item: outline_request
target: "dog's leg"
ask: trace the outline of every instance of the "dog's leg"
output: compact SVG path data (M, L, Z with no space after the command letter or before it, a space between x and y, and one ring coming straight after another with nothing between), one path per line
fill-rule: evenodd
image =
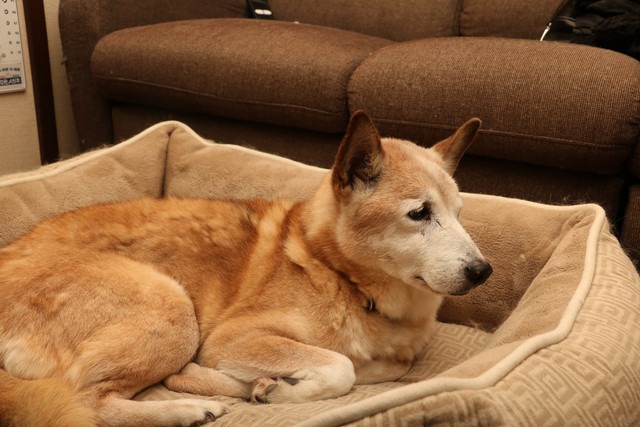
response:
M99 276L92 281L101 285L96 288L96 303L82 314L83 327L91 326L74 348L75 357L64 373L64 378L96 408L99 424L113 426L147 425L188 426L204 423L225 413L225 406L218 402L203 400L180 400L160 402L138 402L127 400L143 389L161 381L172 373L177 372L193 358L199 345L199 329L192 302L182 287L172 279L150 267L127 259L105 255L95 262L93 268ZM77 287L81 291L89 286Z
M233 397L244 397L249 396L251 389L250 384L238 380L215 369L203 367L195 363L188 363L179 373L168 376L163 382L166 387L173 391L191 393L206 396L212 396L221 395Z
M246 336L228 345L211 345L201 351L199 358L203 365L211 364L216 366L219 371L252 385L249 398L253 401L264 403L290 403L311 401L338 397L350 391L355 381L354 367L350 359L339 353L295 341L291 339L272 335L262 335L255 333Z
M339 397L349 392L355 383L355 374L350 360L341 354L333 352L327 352L332 354L321 354L322 364L315 365L309 364L296 370L285 373L278 373L274 370L254 382L251 394L251 400L260 403L276 403L305 402ZM309 358L309 362L313 361L315 356ZM325 361L329 357L334 360Z
M100 425L111 426L139 426L143 425L154 426L196 426L213 421L224 414L227 409L225 405L219 402L201 399L181 399L162 401L134 401L114 396L110 396L101 400L98 405L100 415Z
M382 382L395 381L407 373L411 367L411 362L401 362L386 360L372 360L355 368L356 376L356 384L373 384Z
M150 319L140 315L132 315L128 319L103 327L81 346L79 356L67 375L79 389L96 408L100 425L117 426L147 425L160 426L191 426L206 423L224 414L226 410L224 405L215 401L191 399L156 402L142 402L127 400L138 391L159 381L170 372L179 370L195 350L198 341L193 339L192 329L197 326L195 319L184 316L178 323L156 319L150 330L144 322L150 323Z

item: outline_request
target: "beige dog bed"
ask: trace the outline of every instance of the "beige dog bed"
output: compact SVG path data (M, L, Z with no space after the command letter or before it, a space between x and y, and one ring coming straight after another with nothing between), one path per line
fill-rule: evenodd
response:
M555 207L496 197L465 194L462 222L492 264L495 272L487 283L466 296L446 300L432 340L409 373L398 382L356 387L347 395L337 399L304 404L258 405L224 397L232 411L213 424L217 426L259 425L276 426L299 424L306 426L330 426L352 423L363 426L443 424L450 425L640 425L640 278L614 238L601 208L594 205ZM180 123L167 121L119 145L97 151L26 174L9 176L0 180L0 246L25 233L35 223L56 214L90 204L148 196L223 198L284 197L300 200L308 196L326 171L238 147L208 143ZM138 399L165 399L177 395L157 385L139 394Z

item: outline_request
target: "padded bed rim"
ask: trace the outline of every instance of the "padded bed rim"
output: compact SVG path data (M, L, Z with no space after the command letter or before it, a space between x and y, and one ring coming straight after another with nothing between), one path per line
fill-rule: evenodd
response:
M176 121L165 121L156 124L135 135L130 138L112 146L103 146L96 150L85 153L65 161L44 166L38 169L8 175L0 180L0 187L7 187L12 185L25 183L44 179L71 170L92 160L111 155L115 152L120 151L131 145L135 145L139 141L160 130L165 130L167 135L167 139L170 139L171 134L179 129L187 133L204 146L210 146L211 143L199 135L193 130L182 122ZM267 153L257 151L252 149L237 145L227 145L237 150L254 154L294 165L316 171L327 171L318 167L297 162L293 160ZM108 148L108 150L104 150L100 148Z
M580 281L557 326L552 330L525 340L498 363L474 378L438 377L403 386L346 406L327 411L297 424L298 427L317 427L338 426L436 394L461 390L477 390L493 386L530 356L542 349L561 342L568 336L591 288L595 274L598 243L602 229L606 224L606 214L600 206L593 204L570 206L548 206L544 205L546 209L570 212L575 212L587 209L592 210L595 216L588 234L583 271ZM463 193L464 198L495 199L501 197ZM516 199L508 199L512 202L537 207L543 206L537 203Z

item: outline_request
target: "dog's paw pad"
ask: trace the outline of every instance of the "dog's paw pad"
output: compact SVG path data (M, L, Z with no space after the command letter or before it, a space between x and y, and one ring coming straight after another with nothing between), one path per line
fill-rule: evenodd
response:
M228 407L223 403L211 400L197 399L180 399L173 402L175 411L171 412L172 416L175 417L172 424L182 426L198 426L206 424L216 420L228 412Z
M272 392L278 387L278 383L271 378L267 377L263 377L255 381L252 388L251 397L252 402L267 404L265 403L269 403L268 395Z
M228 407L222 403L216 402L210 402L208 406L204 412L204 419L198 424L206 424L215 421L222 416L228 412Z

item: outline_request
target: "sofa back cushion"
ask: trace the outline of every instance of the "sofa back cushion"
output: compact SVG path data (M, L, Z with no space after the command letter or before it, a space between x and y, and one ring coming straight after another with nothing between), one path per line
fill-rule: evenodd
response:
M515 38L539 38L562 0L546 0L542 1L522 0L404 0L400 2L384 0L353 1L347 0L301 1L297 0L269 0L276 19L333 27L389 39L396 41L404 41L434 37L467 36L492 36Z
M461 36L482 37L499 37L518 38L539 39L554 13L563 0L462 0L462 6L460 14L459 25Z
M293 0L270 0L275 19L333 27L389 39L396 41L403 41L429 37L458 36L457 20L459 0L404 0L400 2L385 0L374 0L362 1L340 0L307 1Z

